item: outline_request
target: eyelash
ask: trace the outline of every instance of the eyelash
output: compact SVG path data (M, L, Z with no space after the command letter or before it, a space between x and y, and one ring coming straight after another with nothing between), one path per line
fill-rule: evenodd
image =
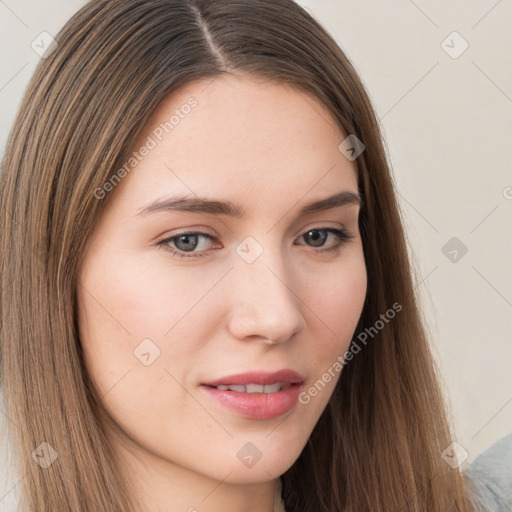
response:
M192 256L193 252L188 253L184 251L174 249L167 245L183 236L197 236L207 238L211 240L216 240L216 238L209 234L195 231L190 232L184 232L173 236L159 242L157 245L170 252L173 257L186 258L198 258L204 256L204 252L194 256ZM337 255L348 240L356 237L343 229L327 227L320 227L307 230L303 235L312 231L324 231L333 234L338 237L339 242L335 246L325 249L316 249L316 252L331 255Z

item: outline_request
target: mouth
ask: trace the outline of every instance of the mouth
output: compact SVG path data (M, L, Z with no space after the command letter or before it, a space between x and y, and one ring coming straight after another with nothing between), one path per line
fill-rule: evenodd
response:
M222 391L233 391L241 393L256 394L268 394L277 393L281 391L285 390L295 384L287 382L278 383L264 385L251 383L244 385L230 385L206 386Z
M212 382L202 383L199 388L212 400L230 412L245 419L262 420L267 420L275 418L289 412L296 406L304 381L301 375L291 370L282 370L274 373L262 372L253 372L225 377Z
M218 389L216 386L208 386L202 385L201 388L206 395L216 403L226 410L241 418L255 420L270 420L281 416L291 411L296 405L302 388L302 384L293 384L287 383L285 388L277 391L269 392L256 392ZM239 389L246 386L236 386ZM282 386L278 382L277 386Z

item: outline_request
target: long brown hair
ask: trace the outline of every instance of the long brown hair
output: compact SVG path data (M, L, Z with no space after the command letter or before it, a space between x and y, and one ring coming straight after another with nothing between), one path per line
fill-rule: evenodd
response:
M408 258L406 240L389 164L374 111L356 71L330 35L310 15L291 0L93 0L80 10L57 35L57 47L40 62L27 89L8 141L0 178L1 376L6 412L14 425L12 434L22 476L23 510L37 511L128 512L138 510L99 423L101 403L90 384L83 362L76 321L76 277L85 247L109 199L98 200L92 192L105 184L121 166L150 115L166 96L187 83L237 70L291 84L319 98L331 111L344 133L355 135L367 148L357 159L359 189L364 201L359 219L368 276L367 298L354 337L372 327L393 304L400 304L400 312L376 332L344 368L336 389L301 455L282 477L284 501L289 512L330 512L469 511L463 477L442 460L441 453L452 442L445 406L413 284L414 268ZM45 469L34 463L31 452L45 441L58 452L58 460Z

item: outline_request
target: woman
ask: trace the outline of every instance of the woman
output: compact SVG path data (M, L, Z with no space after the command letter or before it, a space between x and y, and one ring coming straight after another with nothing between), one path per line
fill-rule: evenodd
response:
M9 139L1 173L1 375L7 415L18 428L12 431L23 480L22 510L188 511L422 511L473 510L463 477L441 456L452 442L441 393L415 294L402 223L378 124L362 83L341 49L312 17L290 0L92 0L68 22L33 76Z

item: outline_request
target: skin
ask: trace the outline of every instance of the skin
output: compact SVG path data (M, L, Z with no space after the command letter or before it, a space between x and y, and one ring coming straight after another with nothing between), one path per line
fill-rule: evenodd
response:
M109 203L91 238L78 278L79 330L88 372L106 413L103 425L122 466L129 474L134 494L150 512L188 511L213 512L272 512L275 479L296 461L332 395L339 373L307 404L297 403L291 412L271 420L246 419L224 407L201 390L201 382L252 370L274 371L290 367L305 378L303 389L308 389L348 348L363 307L368 282L358 224L359 204L351 204L298 217L302 206L342 191L358 192L356 166L337 149L344 136L329 111L315 98L285 84L277 84L249 75L239 74L198 81L179 89L159 105L132 150L137 151L156 127L193 96L199 103L103 200ZM243 218L188 212L139 213L145 205L174 194L188 194L240 203L247 211ZM190 257L176 257L157 243L188 230L206 232L214 239L198 238L188 253L178 238L166 246ZM321 253L340 242L336 235L320 231L326 240L316 244L304 236L310 229L343 228L354 237L344 242L338 254ZM264 251L250 264L235 251L248 235L254 238ZM147 367L134 354L141 341L150 338L161 354ZM236 454L250 441L263 456L252 468L242 464Z

